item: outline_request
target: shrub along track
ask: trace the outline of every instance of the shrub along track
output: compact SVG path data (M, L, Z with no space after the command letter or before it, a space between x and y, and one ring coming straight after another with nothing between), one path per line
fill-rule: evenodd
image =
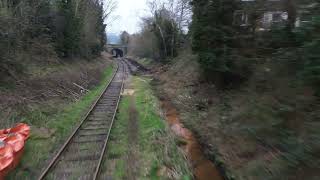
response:
M38 180L47 179L55 179L59 180L68 179L77 179L86 180L99 179L99 174L100 168L106 149L110 133L118 106L122 89L124 84L124 79L127 77L128 69L127 65L122 59L118 61L118 67L110 82L104 91L90 109L80 124L75 130L50 163L40 176Z

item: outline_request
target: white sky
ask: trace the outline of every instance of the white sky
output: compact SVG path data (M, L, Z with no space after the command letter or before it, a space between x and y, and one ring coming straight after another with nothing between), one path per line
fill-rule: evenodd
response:
M140 30L139 29L140 18L147 14L147 0L114 0L117 1L117 8L113 14L113 16L117 16L118 18L111 24L107 25L107 32L110 33L119 33L124 30L131 34L136 32Z

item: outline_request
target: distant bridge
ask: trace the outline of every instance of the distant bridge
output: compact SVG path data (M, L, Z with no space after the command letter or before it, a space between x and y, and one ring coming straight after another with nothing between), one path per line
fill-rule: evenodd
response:
M127 45L117 44L107 44L107 52L108 52L115 55L114 53L116 52L114 50L118 49L122 51L124 56L126 54L127 54L128 47Z

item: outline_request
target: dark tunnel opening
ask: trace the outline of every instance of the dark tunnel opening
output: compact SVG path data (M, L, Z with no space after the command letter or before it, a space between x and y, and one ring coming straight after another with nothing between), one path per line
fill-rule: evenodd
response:
M113 50L111 51L114 57L123 57L124 54L122 50L117 48L113 48L115 49L111 49Z

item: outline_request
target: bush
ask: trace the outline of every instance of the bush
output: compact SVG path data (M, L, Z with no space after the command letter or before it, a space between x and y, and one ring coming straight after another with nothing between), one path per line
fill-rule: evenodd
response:
M216 84L220 88L232 88L239 85L250 77L252 72L251 67L253 63L251 59L242 57L237 54L239 53L229 54L228 55L224 54L219 56L216 55L215 51L207 51L205 52L200 52L198 57L201 68L206 79Z

